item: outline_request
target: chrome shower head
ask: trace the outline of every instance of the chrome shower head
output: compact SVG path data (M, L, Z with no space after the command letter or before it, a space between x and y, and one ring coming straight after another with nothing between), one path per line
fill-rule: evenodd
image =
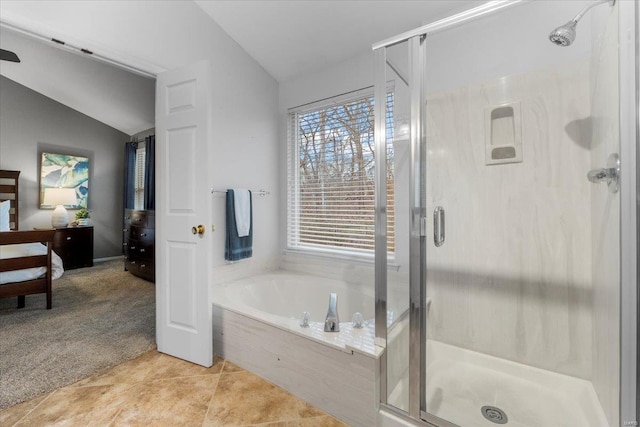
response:
M571 45L575 39L576 35L576 31L577 21L573 20L559 27L558 27L549 34L549 40L556 45L565 47Z
M611 6L615 6L615 0L596 0L582 9L572 20L552 31L549 36L549 40L555 44L562 47L570 46L574 41L576 37L576 26L580 20L588 10L595 6L603 3L607 3Z

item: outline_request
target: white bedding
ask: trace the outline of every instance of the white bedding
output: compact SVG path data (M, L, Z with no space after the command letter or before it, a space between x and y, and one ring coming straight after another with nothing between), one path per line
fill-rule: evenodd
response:
M47 255L47 247L40 243L24 243L26 244L6 245L0 246L0 259L12 258L37 255ZM33 268L6 272L0 272L0 285L5 283L18 282L36 279L46 273L46 267ZM54 280L62 276L64 271L62 261L60 257L52 251L52 279Z

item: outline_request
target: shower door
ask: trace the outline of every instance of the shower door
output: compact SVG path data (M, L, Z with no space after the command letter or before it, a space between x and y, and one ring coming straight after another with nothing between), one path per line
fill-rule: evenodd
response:
M434 30L374 46L376 73L376 139L378 166L376 273L376 339L385 350L381 366L381 403L389 410L441 426L484 426L506 423L531 426L620 426L620 389L621 195L618 179L620 160L618 54L618 8L605 3L593 9L572 46L561 48L549 42L547 36L565 15L568 19L589 2L559 1L555 2L528 2L481 14L458 25L434 25ZM392 209L395 216L394 247L388 247L386 221L377 221Z
M376 337L380 345L386 348L381 365L381 400L390 406L419 418L421 409L420 397L424 388L424 377L419 372L424 370L424 348L425 336L423 306L424 297L425 235L425 167L424 133L421 127L424 105L423 86L424 36L418 35L376 51L376 156L385 162L377 162L377 185L376 250ZM386 214L394 217L393 226L387 229ZM418 373L413 371L414 366L418 366Z

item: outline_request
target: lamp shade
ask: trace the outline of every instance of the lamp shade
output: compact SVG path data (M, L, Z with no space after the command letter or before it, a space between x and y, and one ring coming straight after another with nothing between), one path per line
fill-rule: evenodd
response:
M76 205L76 194L74 188L46 188L44 191L44 197L43 204L53 206L63 205L71 206Z
M69 224L68 214L63 205L68 205L72 206L76 204L76 196L74 188L46 188L44 191L44 198L43 203L46 205L57 206L52 214L52 227L57 228L65 227Z

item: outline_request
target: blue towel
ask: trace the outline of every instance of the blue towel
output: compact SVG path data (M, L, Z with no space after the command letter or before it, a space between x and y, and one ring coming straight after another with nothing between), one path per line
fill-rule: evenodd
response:
M225 250L225 260L234 261L252 257L252 237L253 233L252 216L252 198L249 191L250 213L250 224L249 234L244 237L239 237L237 229L235 211L234 190L228 189L226 196L226 227Z

